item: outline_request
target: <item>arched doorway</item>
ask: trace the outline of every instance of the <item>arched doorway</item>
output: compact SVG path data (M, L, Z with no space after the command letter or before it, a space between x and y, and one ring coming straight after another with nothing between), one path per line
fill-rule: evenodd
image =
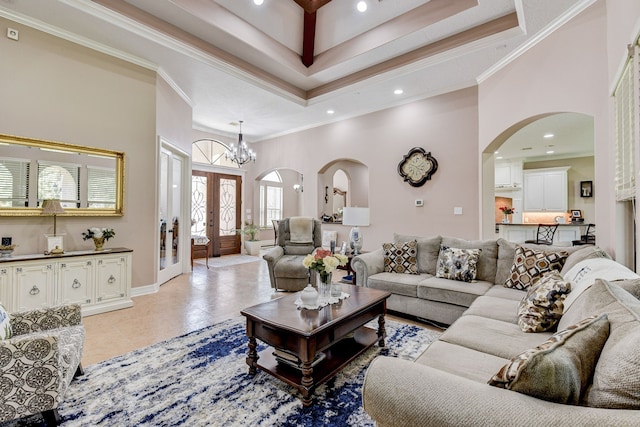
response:
M499 208L505 206L511 207L516 211L511 217L511 222L517 224L531 224L545 222L554 222L556 218L570 220L570 210L580 210L586 223L595 221L595 202L597 195L595 191L586 198L581 190L581 183L589 181L595 186L594 126L593 117L578 113L558 112L533 116L510 127L496 137L483 153L483 186L482 209L483 215L482 226L484 239L496 237L497 225L503 216ZM550 171L554 168L567 168L567 185L563 210L556 210L534 207L527 200L542 190L533 188L531 183L540 181L531 180L527 189L527 179L539 171Z

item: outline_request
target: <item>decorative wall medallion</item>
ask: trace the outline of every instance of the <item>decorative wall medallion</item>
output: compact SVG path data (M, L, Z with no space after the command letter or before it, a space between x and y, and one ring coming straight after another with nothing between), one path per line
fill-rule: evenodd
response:
M430 152L427 153L423 148L417 147L413 147L398 165L398 172L401 177L412 186L419 187L423 185L437 170L438 164L435 158L431 156Z

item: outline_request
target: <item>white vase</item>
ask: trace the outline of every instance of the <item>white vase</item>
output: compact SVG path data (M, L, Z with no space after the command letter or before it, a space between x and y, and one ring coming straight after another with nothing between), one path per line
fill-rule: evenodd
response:
M341 283L337 282L331 284L331 289L330 293L332 298L339 298L342 294L342 287Z

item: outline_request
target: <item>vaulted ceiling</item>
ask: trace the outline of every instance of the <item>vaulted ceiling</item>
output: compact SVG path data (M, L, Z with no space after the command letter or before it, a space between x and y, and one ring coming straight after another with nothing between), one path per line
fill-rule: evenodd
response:
M595 0L367 0L367 12L356 11L357 0L266 0L259 6L252 0L0 0L0 16L13 20L159 71L192 106L194 127L230 135L237 134L237 122L244 119L243 130L247 140L256 141L383 109L474 85L482 78L521 53L585 8ZM315 34L310 39L311 23Z

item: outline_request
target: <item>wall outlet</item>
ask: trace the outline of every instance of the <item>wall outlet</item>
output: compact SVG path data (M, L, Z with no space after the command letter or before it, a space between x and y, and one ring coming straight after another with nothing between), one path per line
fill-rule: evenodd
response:
M10 28L7 28L7 38L17 41L18 41L19 37L19 34L18 30Z
M463 213L463 208L461 207L454 207L454 215L462 215Z

